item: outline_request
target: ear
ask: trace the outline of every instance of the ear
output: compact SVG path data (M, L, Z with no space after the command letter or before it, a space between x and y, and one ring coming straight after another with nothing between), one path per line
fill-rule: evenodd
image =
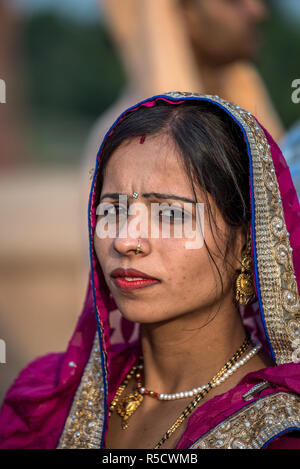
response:
M243 253L247 247L249 241L251 245L250 223L250 221L244 228L244 236Z
M245 251L247 247L248 237L250 235L249 226L245 226L238 229L236 237L236 267L238 271L241 267L241 260Z

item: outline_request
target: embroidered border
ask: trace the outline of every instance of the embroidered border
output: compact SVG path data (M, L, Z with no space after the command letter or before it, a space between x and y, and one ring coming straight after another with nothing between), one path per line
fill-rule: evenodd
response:
M300 305L299 294L294 269L288 232L286 227L277 179L269 145L265 134L252 115L241 107L215 96L176 92L170 92L165 95L175 98L190 97L205 99L220 105L232 115L240 124L246 133L251 152L255 208L255 223L256 245L252 248L256 250L258 277L261 294L262 311L268 335L273 349L277 364L285 363L293 361L293 341L300 337Z
M284 392L280 392L259 399L245 407L219 424L191 445L188 449L260 449L269 441L277 435L290 428L300 428L300 396Z
M101 363L100 352L98 342L98 334L96 331L94 342L88 362L82 375L80 383L75 395L72 406L65 424L57 449L99 449L101 445L101 439L104 422L104 407L103 409L104 394L103 379L101 371Z

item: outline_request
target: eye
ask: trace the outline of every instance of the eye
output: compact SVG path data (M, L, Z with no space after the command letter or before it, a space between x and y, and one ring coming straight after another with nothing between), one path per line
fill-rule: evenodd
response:
M114 216L120 217L120 216L125 214L125 216L127 212L127 208L119 206L120 205L111 205L110 203L110 206L106 208L105 207L104 214L106 216L111 216L116 217Z
M160 210L160 215L165 219L176 221L180 220L181 221L185 218L183 217L188 215L187 213L182 211L183 210L170 209Z

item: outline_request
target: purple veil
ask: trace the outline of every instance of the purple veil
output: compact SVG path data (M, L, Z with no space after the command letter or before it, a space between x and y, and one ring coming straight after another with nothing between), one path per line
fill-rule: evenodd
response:
M253 338L261 343L274 362L274 367L266 371L278 385L295 393L300 394L300 366L295 363L300 355L300 305L299 297L300 285L300 206L287 164L278 146L269 134L252 115L239 107L216 96L200 95L188 93L172 92L146 99L123 112L107 133L98 153L89 202L88 214L91 270L84 307L66 351L60 354L51 354L38 358L22 370L7 394L0 413L0 448L104 448L108 422L108 407L118 386L140 353L139 326L124 319L118 311L107 287L93 245L95 230L97 202L97 177L103 144L120 121L130 112L134 112L142 106L151 107L162 100L176 106L188 100L208 101L223 110L242 131L247 147L250 171L249 184L252 217L251 224L251 244L254 263L254 280L257 297L257 302L241 309L242 320ZM184 448L198 436L192 423L181 443ZM220 413L220 418L203 428L200 433L210 430L211 425L217 425L227 415ZM230 412L234 412L240 408L237 404Z

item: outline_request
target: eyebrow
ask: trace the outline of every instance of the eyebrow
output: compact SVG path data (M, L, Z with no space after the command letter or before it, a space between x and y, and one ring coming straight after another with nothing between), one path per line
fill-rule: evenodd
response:
M151 197L164 200L169 199L178 200L195 204L195 201L186 197L174 195L175 194L164 194L155 192L151 192L149 193L145 193L141 194L142 197L147 198L151 198ZM127 194L117 193L107 193L100 197L100 202L105 198L107 198L118 199L120 195L126 195L127 197Z

